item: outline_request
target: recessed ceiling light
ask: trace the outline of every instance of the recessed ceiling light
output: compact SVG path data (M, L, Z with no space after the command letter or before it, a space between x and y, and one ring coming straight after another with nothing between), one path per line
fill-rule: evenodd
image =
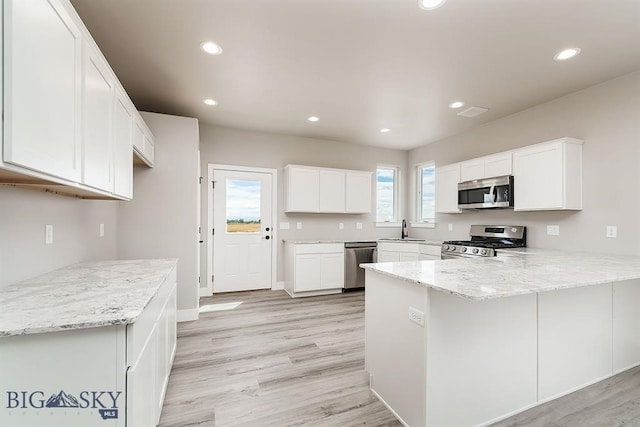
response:
M309 116L307 120L311 122L318 122L319 120L319 118L315 116Z
M207 53L214 55L218 55L222 53L222 48L217 44L213 42L209 41L205 42L204 42L200 45L201 49Z
M391 131L391 129L387 128L384 128L380 129L380 132L383 133L387 133Z
M581 48L567 48L556 54L553 59L556 61L561 61L572 58L576 56L581 52Z
M465 105L464 102L458 101L456 101L449 104L449 108L456 109L461 107Z
M212 99L205 99L204 98L203 103L210 106L214 106L218 104L217 101L216 101Z
M428 10L432 10L437 8L443 5L445 1L446 0L419 0L418 4L421 9Z

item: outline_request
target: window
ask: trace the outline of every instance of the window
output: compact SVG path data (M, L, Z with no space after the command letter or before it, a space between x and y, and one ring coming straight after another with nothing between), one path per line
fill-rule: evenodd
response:
M227 233L259 233L261 220L260 214L261 180L226 179L226 219Z
M378 165L376 172L376 221L379 223L394 223L398 222L398 201L398 187L399 167L395 166L386 166Z
M430 226L435 225L435 165L433 161L416 165L416 178L417 198L416 205L417 209L416 218L417 225Z

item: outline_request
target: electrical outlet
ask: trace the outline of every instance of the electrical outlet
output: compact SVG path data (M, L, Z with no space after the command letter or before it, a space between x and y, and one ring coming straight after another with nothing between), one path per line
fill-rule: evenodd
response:
M361 222L357 222L356 225L356 229L361 230L363 229L363 224Z
M560 234L560 232L559 225L547 225L547 235L551 235L556 236Z
M453 231L453 224L449 223L451 224L448 224L448 230L449 232Z
M606 237L611 238L616 238L617 236L617 226L607 226L606 229Z
M339 229L342 230L344 229L344 223L340 222L342 223L339 223Z
M296 227L299 230L303 229L302 228L302 222L297 222Z
M99 226L99 237L104 237L105 233L105 227L103 223L102 222Z
M290 229L290 225L289 222L280 222L279 226L281 230L286 230Z
M53 225L45 225L45 244L53 244Z
M421 326L424 326L424 313L417 309L413 307L409 307L409 320Z

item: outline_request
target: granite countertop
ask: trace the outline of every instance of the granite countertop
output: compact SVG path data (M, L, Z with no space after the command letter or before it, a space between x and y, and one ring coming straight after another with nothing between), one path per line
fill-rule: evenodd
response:
M177 265L177 259L157 259L155 260L139 260L88 262L71 265L40 276L0 288L0 336L20 335L133 323L157 292L164 280Z
M498 256L490 258L471 258L391 263L362 264L363 268L440 291L476 300L489 299L621 281L640 278L640 257L634 256L556 251L526 248L518 250L498 251Z

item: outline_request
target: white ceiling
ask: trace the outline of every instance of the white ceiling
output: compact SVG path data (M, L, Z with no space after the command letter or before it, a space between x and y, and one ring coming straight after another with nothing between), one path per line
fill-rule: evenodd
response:
M138 109L195 117L205 123L409 150L586 87L640 69L640 0L449 0L437 10L421 11L414 0L71 0ZM460 117L446 105L456 100L491 109L488 113L474 118ZM572 60L557 63L551 59L560 49L577 45L583 52ZM223 55L213 56L203 53L198 46L209 39L223 46ZM220 104L211 108L202 103L203 98L214 98ZM305 119L313 114L321 118L316 124ZM391 128L391 133L379 133L380 128Z

